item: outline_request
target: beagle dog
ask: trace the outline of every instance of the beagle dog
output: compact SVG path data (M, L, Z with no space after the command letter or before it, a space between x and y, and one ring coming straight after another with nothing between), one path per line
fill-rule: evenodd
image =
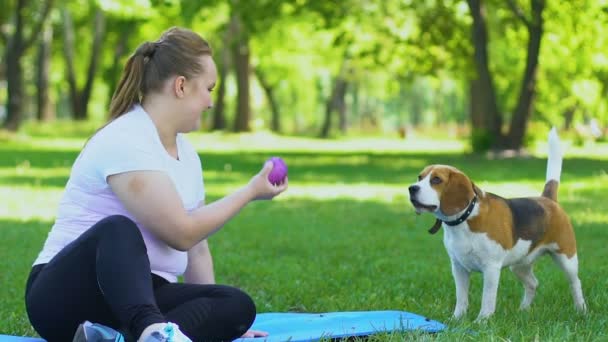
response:
M431 165L424 168L415 184L409 186L410 200L417 213L428 212L435 215L436 223L428 232L435 234L442 226L444 230L444 244L451 261L451 267L456 289L456 304L453 316L458 319L465 314L468 306L468 295L470 272L475 271L483 273L483 291L481 307L477 320L482 320L494 314L501 269L508 265L523 284L525 290L520 309L528 309L534 297L539 282L533 273L533 263L540 255L549 254L566 275L569 281L576 308L582 312L587 311L578 274L578 263L575 236L571 223L567 215L557 202L557 191L560 180L563 159L557 134L554 127L549 134L549 149L545 187L541 197L533 197L506 199L478 188L464 173L453 167L444 165Z

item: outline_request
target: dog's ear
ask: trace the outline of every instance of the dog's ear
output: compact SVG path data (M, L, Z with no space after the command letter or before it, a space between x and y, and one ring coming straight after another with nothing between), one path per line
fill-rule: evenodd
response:
M444 189L441 194L440 203L440 208L442 213L447 216L454 215L465 209L474 195L472 183L466 175L458 171L451 171Z

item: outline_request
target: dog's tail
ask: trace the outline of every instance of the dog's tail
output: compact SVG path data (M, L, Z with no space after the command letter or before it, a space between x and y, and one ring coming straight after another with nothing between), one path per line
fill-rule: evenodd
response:
M554 126L549 133L548 142L548 154L546 176L546 181L542 196L552 199L553 201L557 201L557 192L560 180L563 156L557 131Z

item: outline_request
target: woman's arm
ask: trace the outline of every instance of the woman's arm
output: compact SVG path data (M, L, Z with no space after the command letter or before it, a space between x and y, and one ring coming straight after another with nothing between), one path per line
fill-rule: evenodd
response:
M200 207L189 213L184 207L171 179L164 172L156 171L136 171L117 174L108 177L108 182L112 190L131 214L154 234L174 249L187 251L222 227L225 223L240 211L250 201L258 199L271 199L287 189L288 183L286 178L284 183L278 186L272 185L268 180L268 174L272 168L272 163L267 162L259 173L253 177L247 185L219 200L204 206Z
M184 274L184 279L186 283L197 284L215 284L215 281L212 256L208 244L207 240L203 240L188 251L188 265Z

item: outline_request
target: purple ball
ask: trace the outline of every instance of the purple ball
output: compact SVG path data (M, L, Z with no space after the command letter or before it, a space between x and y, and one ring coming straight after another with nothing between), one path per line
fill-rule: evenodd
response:
M276 185L282 183L287 175L288 168L286 164L281 157L272 157L269 159L273 164L273 168L269 174L268 179L272 184Z

